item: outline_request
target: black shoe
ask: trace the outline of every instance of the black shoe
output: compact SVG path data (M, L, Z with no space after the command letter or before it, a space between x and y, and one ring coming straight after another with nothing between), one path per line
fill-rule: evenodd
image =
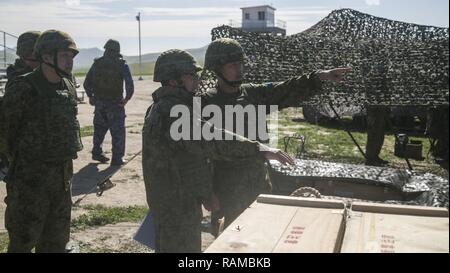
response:
M111 162L111 165L114 166L121 166L127 163L127 161L121 159L117 160L113 159Z
M110 159L103 154L95 155L93 153L92 158L92 160L98 161L102 163L105 163L109 161Z
M366 166L371 166L380 167L383 166L379 163L373 160L366 160L365 163Z

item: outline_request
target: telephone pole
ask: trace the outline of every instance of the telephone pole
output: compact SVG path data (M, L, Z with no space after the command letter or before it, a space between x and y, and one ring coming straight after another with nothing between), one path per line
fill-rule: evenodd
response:
M138 20L139 37L139 76L139 80L143 80L142 75L142 68L141 51L141 22L140 11L136 17L137 22Z

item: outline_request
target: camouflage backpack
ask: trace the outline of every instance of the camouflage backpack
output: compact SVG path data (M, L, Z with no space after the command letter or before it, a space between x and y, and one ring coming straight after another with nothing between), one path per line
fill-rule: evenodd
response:
M104 56L103 57L96 59L92 67L93 71L93 89L94 97L98 99L106 100L121 99L123 98L123 85L124 81L122 72L125 61L118 57L112 58L114 57Z

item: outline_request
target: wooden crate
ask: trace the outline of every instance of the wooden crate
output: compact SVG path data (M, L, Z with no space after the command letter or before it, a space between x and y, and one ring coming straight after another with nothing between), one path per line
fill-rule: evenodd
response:
M377 204L354 202L348 216L341 252L348 253L419 253L426 252L430 253L449 252L449 226L448 209L439 208Z
M303 253L307 252L318 253L331 253L340 251L344 229L345 217L345 206L344 202L307 198L267 195L260 195L256 201L228 227L206 251L210 253L219 252L260 253L269 253L273 252L284 253Z

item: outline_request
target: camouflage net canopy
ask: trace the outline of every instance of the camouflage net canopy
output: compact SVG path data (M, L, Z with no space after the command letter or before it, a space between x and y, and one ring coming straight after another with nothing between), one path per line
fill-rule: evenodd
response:
M212 31L212 40L220 38L233 38L240 42L249 60L245 65L245 82L259 83L283 81L295 76L321 69L328 69L350 65L354 70L347 74L345 84L324 83L325 92L304 103L306 105L317 105L331 102L340 107L347 107L367 105L415 105L419 106L448 105L449 91L449 51L448 28L442 28L404 23L376 17L348 9L337 10L309 29L298 34L284 37L248 32L227 26L216 27ZM200 92L217 84L211 71L203 71Z
M285 166L276 161L270 161L270 166L269 170L274 184L285 189L290 189L291 192L299 187L299 182L304 184L315 185L315 182L322 182L327 183L331 181L335 183L344 183L361 184L385 187L396 189L403 197L399 200L391 200L379 201L369 200L373 202L408 205L444 207L449 208L449 180L429 173L410 172L406 170L383 167L363 166L359 165L327 162L322 161L297 159L294 165ZM336 195L345 194L345 191Z

